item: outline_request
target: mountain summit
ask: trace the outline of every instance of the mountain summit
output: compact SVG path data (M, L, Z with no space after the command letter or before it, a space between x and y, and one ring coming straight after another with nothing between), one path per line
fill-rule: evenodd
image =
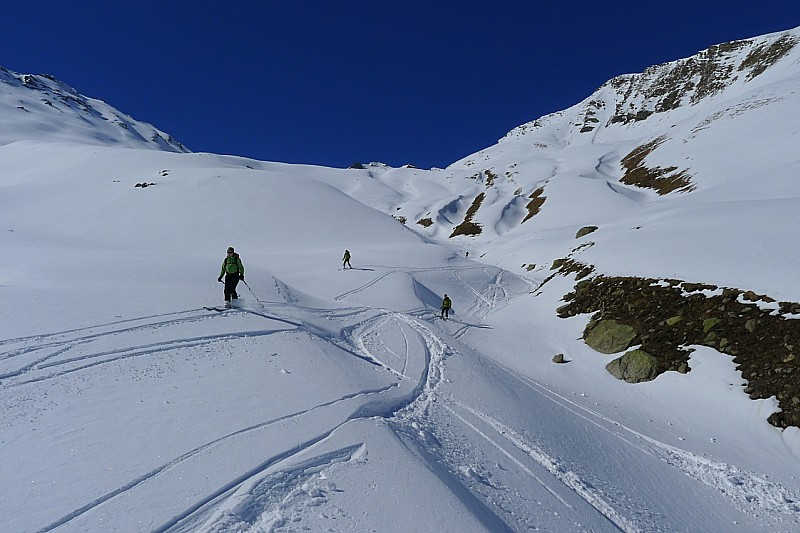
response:
M82 95L68 85L48 75L18 74L0 66L0 146L23 140L68 142L153 149L175 152L189 152L187 148L167 134L147 123L138 121L102 101Z
M592 142L602 142L604 130L614 125L633 126L648 120L657 122L659 118L673 117L692 112L692 108L713 99L730 99L758 89L797 73L797 46L800 41L800 27L795 29L753 38L714 45L688 58L649 67L642 73L620 75L608 81L584 101L569 109L546 116L518 127L509 133L507 137L517 137L554 124L568 127L562 137L576 142L579 137Z

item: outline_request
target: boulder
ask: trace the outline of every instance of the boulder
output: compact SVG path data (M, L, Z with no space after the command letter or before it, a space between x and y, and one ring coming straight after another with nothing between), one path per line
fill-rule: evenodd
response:
M641 349L636 349L628 352L606 365L607 371L616 377L629 383L636 383L653 380L658 374L657 359Z
M681 322L684 318L681 316L674 316L666 320L666 324L670 326L674 326Z
M591 324L591 329L587 329L584 335L584 340L586 344L595 350L601 353L608 354L618 353L630 347L631 343L637 334L633 327L618 322L615 320L612 319L608 320L604 320Z
M704 333L707 333L716 326L723 321L717 318L708 318L710 319L705 319L703 322L703 329Z

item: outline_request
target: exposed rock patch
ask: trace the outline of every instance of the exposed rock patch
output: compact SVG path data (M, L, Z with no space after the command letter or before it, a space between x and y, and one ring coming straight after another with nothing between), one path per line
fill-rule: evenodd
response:
M665 167L647 167L644 162L645 158L667 139L661 136L648 143L638 147L622 159L622 164L625 170L625 174L620 181L628 185L653 189L660 195L664 195L674 192L690 192L696 188L691 181L691 175L684 170L679 172L676 166Z
M734 288L719 288L712 285L634 277L608 277L600 275L577 283L574 292L565 295L566 304L558 309L558 315L564 318L585 313L594 313L584 333L585 341L594 343L594 332L605 323L626 326L634 332L634 336L623 349L624 341L613 348L619 351L635 345L652 359L645 358L642 354L628 354L608 369L625 380L652 379L666 371L687 372L691 345L705 345L732 356L747 385L744 390L752 399L776 397L782 411L769 416L769 422L777 427L800 426L800 328L800 304L793 302L776 302L767 296ZM576 265L564 262L560 268L572 270ZM646 360L653 370L640 370Z
M528 213L522 221L523 223L531 218L537 214L540 210L546 199L543 195L544 191L544 187L540 187L532 193L529 197L531 200L526 206Z
M472 222L472 220L475 214L480 207L485 197L485 193L479 193L476 197L470 207L467 211L463 222L454 228L453 232L451 233L450 238L460 235L470 236L482 234L482 229L479 224Z

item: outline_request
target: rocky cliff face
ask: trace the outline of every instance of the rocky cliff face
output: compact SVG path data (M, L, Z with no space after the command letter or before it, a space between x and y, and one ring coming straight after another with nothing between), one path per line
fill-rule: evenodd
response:
M646 120L655 113L663 113L683 106L696 104L702 100L716 95L738 83L749 82L765 72L768 68L787 55L800 41L799 36L789 32L766 38L736 41L713 46L690 58L651 67L642 74L616 77L607 83L619 96L613 115L609 120L609 124Z
M512 130L508 136L513 137L556 123L570 120L575 131L582 134L588 134L601 127L619 124L625 125L645 121L655 114L664 113L683 107L697 104L703 100L719 95L727 89L753 82L771 67L791 53L800 42L800 31L793 30L750 39L729 42L712 46L691 57L649 67L642 73L621 75L609 80L591 96L571 109L546 116Z

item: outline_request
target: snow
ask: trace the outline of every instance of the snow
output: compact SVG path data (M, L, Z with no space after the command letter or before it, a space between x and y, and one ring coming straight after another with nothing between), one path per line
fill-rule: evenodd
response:
M444 170L392 169L381 164L350 170L261 162L231 156L163 152L126 139L100 144L77 133L66 142L22 128L17 140L0 146L0 242L5 260L0 272L0 514L5 532L151 531L162 532L417 531L797 531L800 527L800 429L774 429L765 419L779 408L776 399L750 401L732 357L695 345L688 374L667 373L648 383L625 384L604 371L610 357L596 353L579 339L589 317L558 318L555 311L574 284L574 277L549 278L551 260L571 255L607 273L682 279L750 289L789 301L800 301L791 215L798 211L797 156L797 60L775 65L782 75L752 91L774 91L775 101L753 108L747 85L682 113L648 164L666 166L689 156L696 192L668 197L620 183L620 158L661 132L665 120L607 132L589 142L565 138L569 112L550 118L546 131L518 134ZM228 245L239 251L247 272L236 307L221 313L203 308L223 303L218 271ZM478 192L488 196L476 219L485 230L479 237L447 238L460 219ZM547 199L542 213L522 225L521 199L543 185ZM444 292L453 299L452 320L440 321L438 308ZM485 168L499 176L490 192L476 174ZM0 123L4 138L14 137L14 115ZM600 229L578 241L575 230L593 223ZM351 250L353 269L341 270L343 249ZM415 223L425 216L438 221L428 229ZM741 147L734 159L726 147ZM561 352L567 364L551 362Z

